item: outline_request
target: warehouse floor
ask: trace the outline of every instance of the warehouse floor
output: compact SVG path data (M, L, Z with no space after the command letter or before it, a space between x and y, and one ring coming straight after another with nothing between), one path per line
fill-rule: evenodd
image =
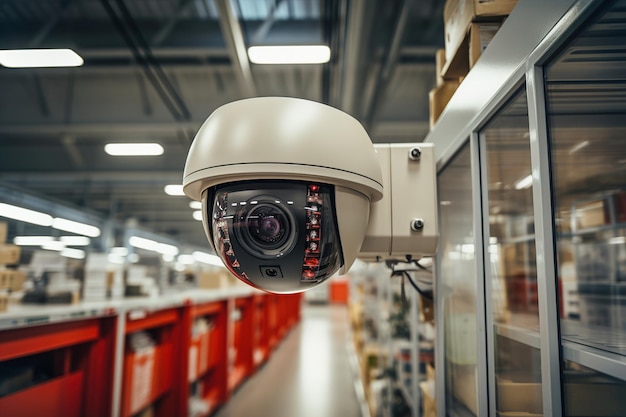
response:
M355 375L350 361L355 359L350 352L349 341L349 321L346 307L333 305L309 305L305 303L302 310L302 320L275 350L266 364L237 390L226 404L216 413L215 417L320 417L362 417L362 404L357 398L355 387Z

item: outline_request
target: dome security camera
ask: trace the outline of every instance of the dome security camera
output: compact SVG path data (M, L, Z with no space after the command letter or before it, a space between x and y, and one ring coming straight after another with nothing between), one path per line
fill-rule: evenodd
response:
M346 273L363 248L368 259L397 255L388 244L393 243L391 220L393 200L390 184L394 169L409 164L425 164L421 177L429 192L420 196L418 206L424 207L424 197L428 201L426 213L412 213L411 223L407 219L408 240L401 246L402 256L416 254L413 250L406 250L406 243L427 241L417 252L425 254L434 252L436 244L436 203L434 199L434 170L432 144L418 144L420 158L414 158L416 145L387 145L377 151L365 130L357 120L342 111L323 104L301 99L281 97L260 97L233 102L216 109L200 128L190 148L184 171L183 186L186 196L202 202L203 225L209 241L230 272L243 282L262 290L275 293L295 293L304 291L324 281L337 272ZM393 163L394 156L408 149L403 158L410 162ZM417 218L422 222L422 229L414 228ZM404 199L409 205L414 201Z

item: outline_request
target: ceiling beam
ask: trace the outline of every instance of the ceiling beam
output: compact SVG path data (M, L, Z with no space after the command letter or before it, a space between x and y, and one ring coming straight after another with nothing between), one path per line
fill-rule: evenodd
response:
M395 29L389 47L385 49L387 52L379 69L373 91L365 105L364 109L364 125L369 129L373 125L382 101L386 87L393 74L399 57L409 15L414 0L404 0L399 11L394 25Z
M363 0L361 1L351 1L349 5L347 29L345 44L341 46L345 51L343 58L345 62L341 76L342 94L341 109L346 112L354 116L355 114L356 93L360 90L359 79L359 69L362 57L363 41L363 35L365 31L365 27L366 13L369 8L374 7L374 0Z
M269 11L267 18L255 32L251 38L251 44L254 45L260 44L266 37L270 31L276 21L275 17L278 10L285 2L285 0L275 0Z
M195 0L180 0L176 8L176 11L172 14L168 20L156 34L152 39L152 45L159 45L167 38L178 22L178 21L183 13L189 6L195 2Z
M256 88L253 77L242 30L236 15L229 0L215 0L215 3L219 10L219 16L222 32L227 44L230 58L235 70L236 79L241 93L243 97L253 97L257 95Z

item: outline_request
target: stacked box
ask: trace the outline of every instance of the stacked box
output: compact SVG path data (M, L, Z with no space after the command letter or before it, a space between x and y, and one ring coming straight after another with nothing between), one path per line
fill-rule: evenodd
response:
M442 70L443 79L452 79L465 76L497 31L505 17L509 15L517 3L517 0L448 0L444 8L445 58L446 63Z
M21 291L26 278L26 274L22 271L10 269L0 269L0 290L6 290L17 291Z
M0 312L6 311L8 308L9 298L9 293L3 290L0 290Z
M21 254L21 250L19 246L10 244L0 244L0 265L14 265L19 263L20 256Z
M3 222L0 222L0 244L5 243L6 241L7 236L8 232L8 228L7 223Z
M429 102L430 124L430 128L432 129L443 112L446 106L454 94L460 84L460 80L444 80L442 85L436 87L429 92Z

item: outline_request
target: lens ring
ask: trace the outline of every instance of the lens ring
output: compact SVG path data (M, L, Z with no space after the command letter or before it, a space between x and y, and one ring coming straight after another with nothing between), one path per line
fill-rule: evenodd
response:
M251 240L268 249L275 249L276 246L280 246L288 236L290 231L290 225L286 213L278 206L267 204L260 204L251 209L246 215L245 220L247 226L247 232L250 236Z
M238 236L239 241L246 251L254 256L265 259L274 259L290 252L295 245L297 238L296 224L293 215L289 210L277 203L260 201L254 205L247 205L245 209L237 214L234 227L235 232Z

